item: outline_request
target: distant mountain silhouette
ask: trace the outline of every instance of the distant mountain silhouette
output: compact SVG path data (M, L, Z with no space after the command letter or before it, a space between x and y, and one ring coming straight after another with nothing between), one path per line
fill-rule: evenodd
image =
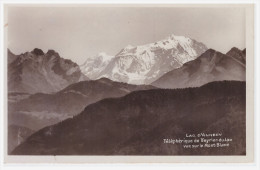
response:
M81 112L87 105L98 101L105 98L117 97L121 97L133 91L151 89L156 88L147 84L147 86L143 85L131 85L124 83L114 82L105 78L97 80L83 81L70 85L64 89L56 93L50 94L37 93L37 94L30 95L22 93L13 93L9 95L9 105L8 109L9 123L12 124L24 126L34 130L59 122L65 119L73 116Z
M245 65L246 63L246 49L243 50L243 51L235 47L233 47L230 51L225 54L232 57L233 57L233 58L242 63Z
M40 92L45 93L50 93L58 91L73 83L89 79L83 74L82 74L78 65L70 60L64 59L60 57L58 53L53 50L49 50L46 54L41 49L35 48L33 51L24 53L19 55L14 55L8 48L8 91L11 92L36 93Z
M196 59L186 63L178 69L173 70L165 74L157 80L150 84L162 88L178 88L193 87L197 87L207 83L215 81L230 80L245 81L246 79L245 74L246 68L243 60L245 56L243 57L244 52L239 51L235 48L231 48L233 49L226 55L211 49L208 50Z
M245 112L246 86L245 82L225 81L221 82L213 82L197 88L175 89L157 89L133 92L123 97L117 98L108 98L87 106L80 114L54 125L46 127L33 134L23 143L16 148L12 153L14 155L245 155L246 151L245 144L246 140L245 129ZM229 147L219 148L184 149L182 145L164 144L162 139L169 138L175 139L180 138L184 138L186 133L202 133L222 133L224 138L232 138L232 142Z

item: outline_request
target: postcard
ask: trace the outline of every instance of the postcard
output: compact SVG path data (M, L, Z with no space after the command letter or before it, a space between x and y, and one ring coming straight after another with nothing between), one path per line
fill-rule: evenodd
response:
M162 4L54 4L5 4L5 61L6 83L5 136L5 163L143 163L200 162L213 163L217 162L238 163L253 162L254 158L254 48L254 5L246 4L202 4L198 5Z

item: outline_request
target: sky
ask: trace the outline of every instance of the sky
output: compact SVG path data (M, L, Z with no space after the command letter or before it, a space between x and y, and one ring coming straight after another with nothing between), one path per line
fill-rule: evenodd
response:
M115 55L123 48L128 45L136 46L154 42L164 39L172 34L185 36L196 40L205 44L208 48L212 48L223 53L225 53L233 47L237 47L241 49L245 49L245 13L244 8L237 7L235 8L226 8L170 7L85 7L56 7L52 6L38 7L23 7L8 7L8 47L13 53L18 54L33 50L35 48L39 48L46 52L50 49L57 51L61 57L69 59L81 65L89 57L94 56L100 52L104 52L110 55Z

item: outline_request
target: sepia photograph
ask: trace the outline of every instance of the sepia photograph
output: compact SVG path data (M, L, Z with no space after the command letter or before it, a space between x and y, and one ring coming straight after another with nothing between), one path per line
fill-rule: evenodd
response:
M173 156L171 162L174 162L174 156L188 157L209 156L220 158L224 156L235 156L234 160L249 161L253 159L253 78L252 74L254 57L253 20L253 5L112 5L29 5L11 5L5 5L5 23L6 85L6 146L6 158L26 158L46 156L54 157L65 156L92 156L125 157L143 156L149 160L149 156Z

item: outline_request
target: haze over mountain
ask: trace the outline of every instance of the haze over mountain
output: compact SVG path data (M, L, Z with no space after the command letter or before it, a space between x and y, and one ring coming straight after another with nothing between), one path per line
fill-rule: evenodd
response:
M236 48L232 48L226 55L211 49L208 50L196 59L186 63L181 67L177 69L171 71L165 74L161 77L152 83L151 84L157 87L162 88L178 88L193 87L197 87L205 84L209 82L225 80L233 80L244 81L246 80L245 55L245 49L243 52Z
M153 89L155 87L148 85L131 85L124 83L114 82L105 78L101 78L103 79L88 81L83 81L76 83L70 85L64 89L56 93L50 94L37 93L32 95L24 94L17 94L13 93L9 94L8 120L10 125L11 124L22 126L35 130L51 125L73 116L79 113L88 105L96 102L105 98L117 97L121 97L133 91Z
M39 92L46 93L51 93L60 90L73 83L88 79L85 75L81 73L78 65L70 60L64 59L60 57L58 53L53 50L50 50L46 53L39 49L35 48L33 51L24 53L19 55L14 55L9 49L8 52L8 92L31 93L35 93Z
M245 82L224 81L222 82L213 82L197 88L177 89L158 89L133 92L121 98L108 98L87 106L79 115L54 125L46 127L35 133L13 151L12 155L245 155L246 151L245 142L246 142L245 129L245 98L246 86ZM232 140L229 147L218 147L194 149L184 149L182 145L165 144L162 140L166 138L172 139L185 138L186 133L190 134L203 133L222 133L221 138L231 138Z
M245 65L246 65L246 49L243 50L243 51L235 47L234 46L231 50L226 53L226 55L233 57L235 59Z
M93 57L88 58L83 65L80 66L83 73L88 77L92 79L98 79L102 77L106 77L112 80L120 82L125 82L131 84L148 84L152 82L164 74L174 69L181 67L185 63L191 60L195 59L208 49L204 44L192 39L185 37L181 36L177 36L172 34L172 35L163 40L148 44L134 47L130 45L122 49L119 53L114 56L111 56L104 53L101 53Z

